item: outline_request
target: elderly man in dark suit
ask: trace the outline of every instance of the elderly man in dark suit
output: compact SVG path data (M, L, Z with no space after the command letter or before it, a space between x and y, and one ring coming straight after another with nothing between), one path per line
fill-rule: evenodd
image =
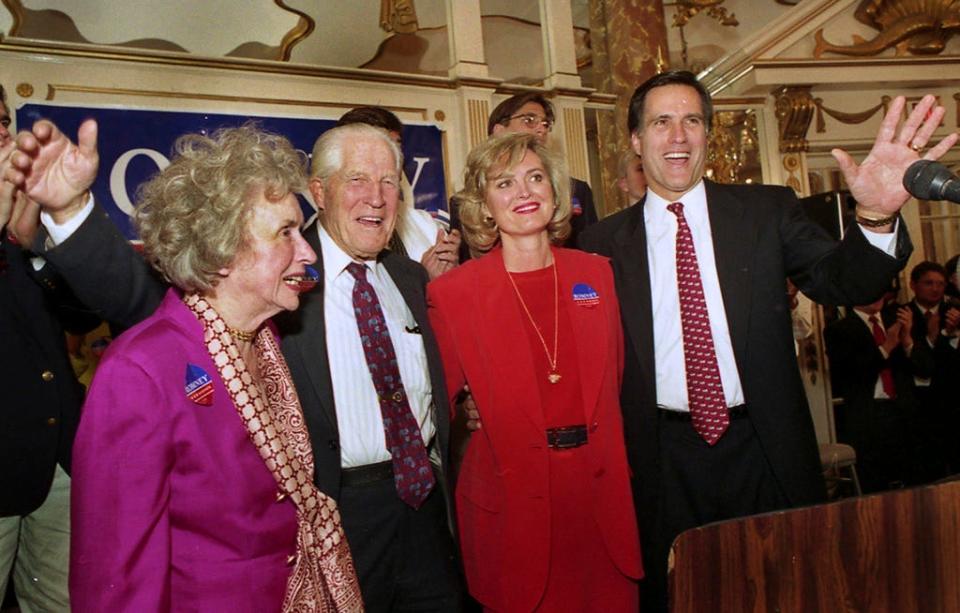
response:
M897 134L897 122L906 102L896 98L885 118L873 150L859 167L845 152L834 152L858 205L857 220L863 231L854 229L838 244L805 217L792 190L780 187L719 185L703 179L712 106L709 94L692 73L677 71L656 75L638 88L630 103L629 121L633 149L643 160L648 187L644 201L583 231L579 246L612 257L626 338L625 374L621 399L647 578L643 582L644 611L665 610L667 557L672 540L683 530L713 521L821 501L825 496L813 426L796 365L788 299L783 289L788 276L806 294L821 303L866 304L879 297L912 249L897 212L909 198L900 183L905 170L928 142L945 111L929 96L922 100ZM957 141L953 134L923 156L935 160Z
M321 267L318 286L306 293L296 314L278 321L283 339L282 346L303 406L315 460L315 481L320 489L338 500L346 533L356 565L367 611L459 611L462 590L448 521L446 479L450 411L446 402L440 358L426 314L425 289L428 277L422 265L384 249L396 223L402 153L385 131L360 123L333 129L320 136L314 148L310 190L322 212L319 226L304 231ZM19 138L13 177L46 209L45 224L57 246L46 253L51 261L60 262L78 295L101 309L108 320L129 324L147 315L159 301L163 288L84 192L96 173L96 125L89 122L81 126L77 147L48 122L41 122Z

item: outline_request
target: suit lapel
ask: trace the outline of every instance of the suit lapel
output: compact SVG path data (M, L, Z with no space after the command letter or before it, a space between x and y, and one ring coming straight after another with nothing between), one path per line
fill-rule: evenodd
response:
M309 432L320 432L326 430L318 421L325 416L334 432L339 433L327 352L324 303L324 288L325 278L319 237L316 231L310 231L307 236L308 242L317 254L318 259L316 263L320 278L316 287L301 296L301 304L298 310L303 328L298 335L296 346L299 351L304 371L308 373L310 385L322 409L322 414L303 406Z
M744 363L750 308L749 287L751 275L751 260L756 241L756 228L743 221L747 210L744 203L730 195L728 191L709 181L705 181L708 212L710 221L714 255L730 336L739 365Z
M598 400L603 374L609 366L606 364L609 326L605 320L606 308L605 301L617 299L615 295L604 295L594 280L576 276L575 271L571 270L571 261L563 251L554 249L558 267L560 300L566 304L576 346L582 396L586 422L591 423L598 406ZM573 287L579 283L585 283L597 292L600 303L593 307L581 306L573 301ZM562 373L566 369L561 363L560 369Z
M639 362L641 380L652 382L647 387L651 398L655 399L655 365L652 296L648 262L646 233L643 212L644 200L631 207L629 214L631 218L618 229L614 235L612 256L618 283L617 288L627 340L632 346Z

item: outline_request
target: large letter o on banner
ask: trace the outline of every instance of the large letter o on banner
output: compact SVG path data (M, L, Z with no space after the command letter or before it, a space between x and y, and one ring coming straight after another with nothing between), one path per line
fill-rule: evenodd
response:
M136 148L126 152L117 159L110 173L110 187L111 195L116 206L128 216L132 216L134 211L133 205L128 195L126 187L126 171L131 160L138 155L145 155L154 161L161 172L170 164L169 160L162 154L152 149L144 148Z

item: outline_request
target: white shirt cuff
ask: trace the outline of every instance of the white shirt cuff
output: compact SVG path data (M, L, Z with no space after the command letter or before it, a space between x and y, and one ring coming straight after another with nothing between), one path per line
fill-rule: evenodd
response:
M80 226L87 218L93 210L94 206L94 199L91 192L83 209L63 224L57 224L50 215L45 212L41 212L40 218L42 223L47 230L50 240L54 246L58 245L67 240Z
M871 231L858 224L856 224L860 229L869 243L892 257L896 257L896 239L899 227L899 218L895 221L893 232L889 233L879 233Z

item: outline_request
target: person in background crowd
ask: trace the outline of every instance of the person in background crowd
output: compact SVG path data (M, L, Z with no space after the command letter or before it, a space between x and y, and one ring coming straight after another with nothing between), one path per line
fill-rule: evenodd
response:
M634 151L642 157L648 188L642 203L609 217L584 231L578 246L612 258L627 340L622 403L628 455L632 471L646 576L640 587L646 612L667 610L667 561L671 543L684 530L713 521L822 501L825 493L814 429L797 367L785 281L789 276L805 295L822 304L868 304L878 297L905 263L912 248L897 212L910 199L900 182L906 170L929 141L945 112L930 95L922 99L897 131L906 102L901 96L892 102L870 153L859 167L844 151L833 151L857 204L857 226L838 244L805 216L795 195L789 188L758 185L719 185L704 179L712 105L709 93L691 72L669 71L656 75L637 88L631 100L627 122ZM957 141L954 133L926 152L924 159L938 159Z
M388 244L391 250L421 263L428 270L431 280L458 265L461 239L459 230L447 231L445 224L436 219L427 211L415 208L415 198L410 185L405 176L401 172L401 197L396 228ZM398 145L402 146L402 137L403 126L398 117L386 108L375 106L355 107L343 115L337 122L337 126L359 123L370 125L384 129Z
M960 371L960 353L957 336L960 325L960 308L956 303L945 299L948 271L936 262L924 261L916 265L910 272L910 286L915 298L907 305L913 314L912 336L914 344L932 349L934 364L929 376L915 376L914 381L919 405L918 426L923 443L921 448L923 465L921 482L930 482L959 470L957 448L952 435L960 425L958 414L960 410L956 384Z
M884 319L883 312L886 295L868 305L855 306L846 316L826 326L824 336L831 372L833 396L843 398L843 403L834 408L837 441L853 445L857 456L857 469L864 493L878 492L912 483L916 475L915 456L918 451L915 433L918 410L912 378L929 374L933 364L932 352L923 344L916 344L911 336L913 314L911 309L902 306L895 312L896 320Z
M626 195L626 207L634 205L644 197L647 185L644 173L642 158L631 149L627 149L620 157L618 165L618 177L617 184L620 190Z
M960 301L960 279L958 279L958 264L960 264L960 253L950 258L944 265L944 267L948 275L948 281L944 296Z
M315 143L308 187L321 210L320 223L304 232L321 269L318 286L302 294L300 309L277 317L282 349L301 401L314 461L314 482L319 490L337 500L367 612L415 610L453 612L461 610L463 593L454 543L447 522L449 413L440 358L426 312L427 273L421 265L385 249L396 223L402 154L386 131L367 125L348 125L326 131ZM48 209L43 218L52 246L45 254L64 271L79 297L99 310L105 320L129 326L148 316L163 298L164 284L154 277L104 213L91 202ZM65 177L56 171L68 160L96 161L95 143L77 148L58 130L30 154L34 174L62 183ZM84 188L93 182L93 173L74 174L62 189Z
M471 436L458 479L456 508L469 591L488 611L635 611L638 604L637 579L642 573L628 476L618 395L622 368L622 338L611 270L606 259L559 247L569 231L568 179L561 162L533 135L508 133L477 146L468 157L463 190L458 194L466 240L475 253L486 253L428 285L429 311L443 357L449 395L456 398L465 383L470 385L483 427Z
M510 133L523 133L532 134L542 144L546 145L555 122L554 106L541 94L534 92L529 92L512 96L502 101L493 111L488 119L487 131L488 137ZM569 195L571 202L570 232L565 244L575 247L580 231L597 222L598 218L593 200L592 190L586 182L570 177ZM460 225L457 198L453 197L450 204L452 228ZM466 259L471 256L461 247L461 259Z
M78 302L50 265L29 251L38 208L8 182L2 182L0 198L0 336L4 347L0 354L0 384L5 394L0 406L0 603L4 599L11 576L20 610L26 613L69 611L68 576L70 528L71 452L84 391L73 374L65 343L64 331L81 334L97 325L98 319ZM0 86L0 178L6 173L15 145L9 131L11 120L3 90Z
M314 465L300 403L269 318L280 311L296 309L316 255L300 234L302 215L295 193L305 187L304 160L285 139L249 125L178 138L172 164L141 187L134 220L148 260L173 284L155 313L119 337L107 351L89 392L75 447L70 591L74 611L124 611L161 609L362 611L360 591L336 502L313 485ZM51 210L86 206L87 192L72 193L43 178L41 161L34 169L22 164L25 193ZM53 124L41 122L19 138L20 158L36 155L56 136ZM95 164L95 123L81 125L79 147L87 164ZM62 167L70 170L71 160L61 158Z

